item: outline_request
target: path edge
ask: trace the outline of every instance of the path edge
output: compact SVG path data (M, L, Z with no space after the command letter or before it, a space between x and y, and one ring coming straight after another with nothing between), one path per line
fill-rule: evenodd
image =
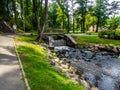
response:
M22 63L18 53L16 49L16 47L15 42L13 37L13 39L14 47L16 55L17 55L17 59L18 59L20 65L19 65L21 70L19 71L22 71L22 75L25 83L25 85L27 89L27 90L31 90L30 86L29 85L28 81L26 77L25 71L24 71Z

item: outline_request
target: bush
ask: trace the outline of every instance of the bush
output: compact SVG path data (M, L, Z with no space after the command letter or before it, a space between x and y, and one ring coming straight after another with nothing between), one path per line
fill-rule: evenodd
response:
M101 38L114 39L120 39L120 30L107 30L103 31L100 31L98 34L99 37Z
M115 33L115 39L119 39L120 41L120 30L116 30Z

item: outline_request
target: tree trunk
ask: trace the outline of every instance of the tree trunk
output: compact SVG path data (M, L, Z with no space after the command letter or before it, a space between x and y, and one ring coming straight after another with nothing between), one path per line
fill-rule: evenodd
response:
M68 28L67 32L68 34L70 30L69 25L69 12L68 7L69 9L68 4L68 0L67 3L67 12L68 24Z
M85 15L83 18L83 33L85 33Z
M43 9L42 11L43 0L41 0L40 5L40 13L41 11L40 16L40 27L42 30L42 15Z
M21 16L23 23L22 22L23 25L23 29L25 33L25 21L24 8L24 0L20 0L21 12Z
M45 10L44 14L45 12L44 17L44 22L41 33L40 32L37 38L38 41L40 42L42 40L43 34L44 33L47 22L48 14L48 0L45 0L45 9L43 10Z
M9 7L9 0L7 0L7 8L8 18L10 18L10 14Z
M35 14L35 18L37 22L36 25L37 23L37 29L39 35L40 32L40 27L39 14L39 3L40 5L39 0L33 0L33 6ZM37 3L37 1L38 1L38 2Z
M69 25L69 13L67 17L68 19L68 29L67 33L69 33L69 28L70 30Z
M64 11L63 14L63 27L62 27L64 31L64 23L65 25L64 20Z
M100 18L98 16L98 19L96 27L96 32L98 32L98 30L100 22Z
M73 33L74 31L74 14L73 16Z

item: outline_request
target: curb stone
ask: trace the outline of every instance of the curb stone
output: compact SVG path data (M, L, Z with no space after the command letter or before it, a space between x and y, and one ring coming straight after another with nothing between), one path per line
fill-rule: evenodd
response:
M31 90L27 79L26 76L25 72L24 71L22 63L18 53L16 49L15 42L13 39L15 51L16 54L20 65L19 65L22 72L23 77L27 90Z

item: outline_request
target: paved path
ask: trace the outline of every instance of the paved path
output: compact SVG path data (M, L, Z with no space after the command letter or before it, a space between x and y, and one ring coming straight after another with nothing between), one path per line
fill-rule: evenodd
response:
M0 90L25 90L25 87L23 79L22 81L21 79L22 75L21 77L21 73L18 60L14 49L14 45L13 38L15 36L9 35L0 35Z

